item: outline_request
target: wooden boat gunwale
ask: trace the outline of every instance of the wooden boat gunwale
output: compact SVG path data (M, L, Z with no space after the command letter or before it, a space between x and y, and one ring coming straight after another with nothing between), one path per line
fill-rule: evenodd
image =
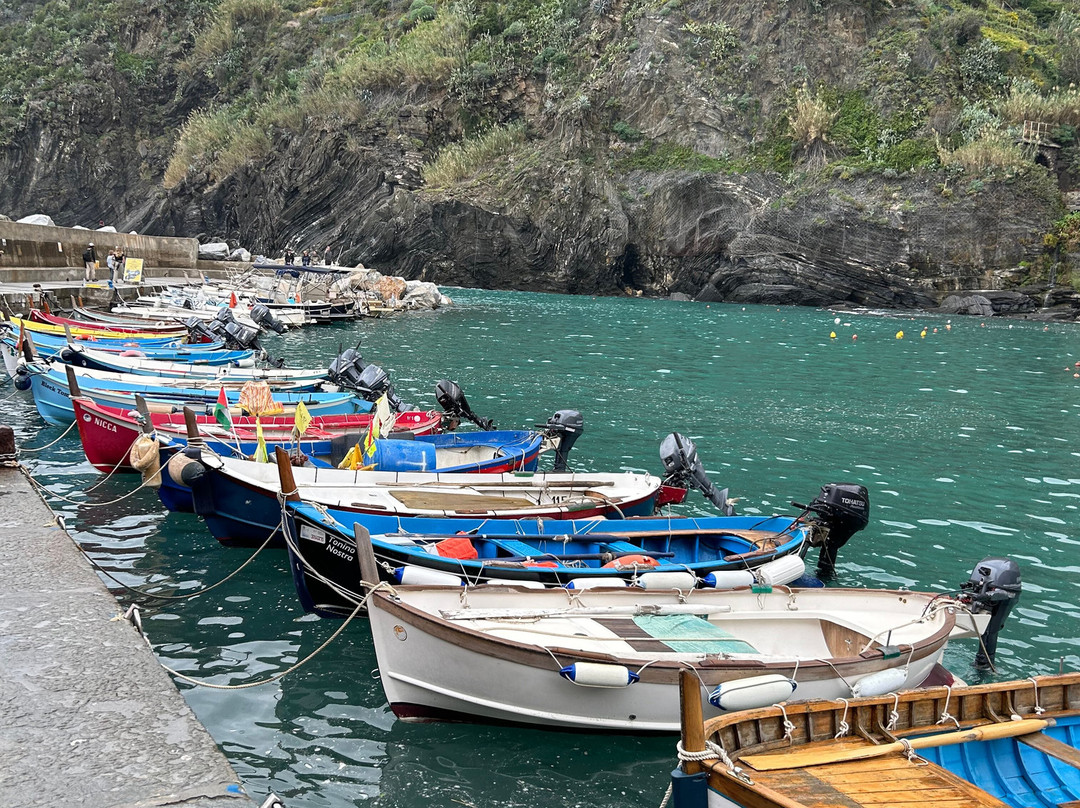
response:
M699 686L685 676L683 696L683 749L703 749L707 741L722 747L726 760L710 754L705 760L687 760L682 764L686 776L704 771L710 790L718 793L721 799L756 808L802 808L814 788L805 777L822 769L813 781L836 791L814 795L813 805L863 805L857 792L865 789L850 785L868 777L880 783L869 802L882 805L882 798L913 803L950 797L939 791L952 788L952 796L983 807L1011 805L939 764L907 760L901 753L889 752L869 760L822 762L799 773L802 759L797 750L844 748L873 749L876 744L887 746L907 738L945 735L980 727L1007 731L1017 718L1074 719L1080 714L1080 672L959 687L939 686L846 701L820 699L717 716L703 722L691 694ZM1080 751L1038 731L1010 736L1065 767L1080 768ZM781 768L758 771L749 760L755 755L783 762L783 750L792 750L791 761ZM920 778L918 789L910 792L897 777ZM837 739L844 722L850 727L849 737ZM1007 787L1003 798L1015 800L1018 795ZM785 781L793 790L776 790ZM785 738L785 722L790 729L790 738Z

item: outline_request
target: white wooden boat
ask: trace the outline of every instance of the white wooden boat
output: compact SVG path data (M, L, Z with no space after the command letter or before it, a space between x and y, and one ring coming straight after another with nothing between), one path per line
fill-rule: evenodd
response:
M733 590L649 590L636 588L538 589L503 586L383 586L374 589L367 605L382 684L393 713L403 720L457 719L503 721L562 728L678 732L679 725L678 671L691 668L710 692L706 715L793 700L846 698L918 686L936 669L950 635L976 635L988 616L970 616L958 602L929 593L857 589L801 589L750 587ZM365 582L378 580L373 555L360 554Z
M298 467L292 469L297 492L304 502L358 514L446 517L465 516L480 518L588 518L621 511L628 516L651 514L662 481L653 475L629 473L518 472L496 473L435 473L420 471L356 471L331 468ZM242 501L247 518L252 520L256 503L269 502L273 509L272 527L280 518L278 467L273 464L264 464L204 452L199 460L206 468L208 485L213 488L218 507ZM493 449L479 446L473 453L447 452L458 466L491 460Z
M215 390L222 386L228 389L238 389L250 381L266 381L274 391L302 391L321 388L322 375L312 375L317 372L303 371L298 375L291 375L285 370L263 370L252 368L230 368L226 372L203 375L172 376L118 371L101 370L64 363L55 358L38 362L38 370L53 371L64 375L70 367L78 380L88 387L95 387L97 382L117 382L166 388L200 389Z

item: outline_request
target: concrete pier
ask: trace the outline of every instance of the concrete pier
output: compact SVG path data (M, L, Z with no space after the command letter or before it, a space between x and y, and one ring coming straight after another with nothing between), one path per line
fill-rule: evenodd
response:
M112 619L119 614L119 605L28 481L22 468L0 468L0 693L0 807L17 808L76 806L83 808L140 808L181 805L185 808L251 808L255 804L240 790L235 772L129 621Z

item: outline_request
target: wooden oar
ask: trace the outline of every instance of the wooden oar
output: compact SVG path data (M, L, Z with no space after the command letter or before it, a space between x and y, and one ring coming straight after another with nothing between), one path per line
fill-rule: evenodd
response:
M906 742L899 742L849 749L818 749L799 752L795 750L780 754L774 753L743 756L739 761L759 771L788 769L873 758L914 749L932 748L963 743L1021 736L1041 731L1054 723L1053 719L1024 719L1017 721L1007 721L979 726L966 730L913 738Z

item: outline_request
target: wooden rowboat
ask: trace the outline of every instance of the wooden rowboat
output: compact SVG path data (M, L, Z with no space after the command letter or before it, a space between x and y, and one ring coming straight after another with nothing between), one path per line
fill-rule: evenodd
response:
M935 672L962 606L938 594L859 589L793 589L768 587L682 590L637 588L537 589L508 586L374 586L379 574L368 542L359 557L364 579L374 587L366 604L383 687L394 715L406 720L457 719L505 721L539 726L640 732L679 731L679 672L690 669L709 692L709 714L796 698L848 698L886 678L900 687L916 687Z
M681 753L681 768L672 773L673 808L834 808L932 806L984 808L1071 808L1080 804L1080 672L971 686L938 687L858 699L823 701L764 708L702 720L696 680L684 676Z

